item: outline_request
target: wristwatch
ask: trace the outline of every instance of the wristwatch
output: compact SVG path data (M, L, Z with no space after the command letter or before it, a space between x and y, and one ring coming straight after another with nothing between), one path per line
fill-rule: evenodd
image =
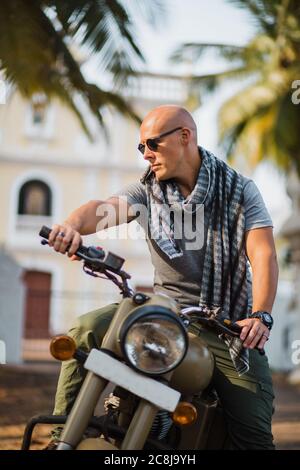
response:
M270 330L272 329L273 323L274 323L273 318L268 312L264 311L255 311L257 312L253 312L250 316L250 318L259 318L264 325Z

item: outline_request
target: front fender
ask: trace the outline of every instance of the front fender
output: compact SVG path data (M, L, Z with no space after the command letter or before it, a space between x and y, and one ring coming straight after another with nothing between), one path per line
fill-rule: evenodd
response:
M120 450L119 448L107 441L103 438L89 438L82 440L78 445L75 450Z

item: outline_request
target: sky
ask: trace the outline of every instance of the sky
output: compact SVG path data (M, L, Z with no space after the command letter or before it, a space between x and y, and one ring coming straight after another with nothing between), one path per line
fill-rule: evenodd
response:
M155 31L148 25L143 22L139 21L139 28L136 34L141 38L140 42L143 50L146 54L148 66L151 70L159 72L161 71L170 72L170 65L167 61L170 52L177 46L185 42L212 42L244 45L252 35L254 30L248 15L245 11L236 8L224 0L163 0L166 7L166 15L162 25Z
M198 42L243 45L254 35L255 31L253 21L245 10L239 9L225 0L163 0L166 7L166 14L160 22L159 28L154 29L141 19L137 22L136 35L143 52L147 60L147 70L159 73L177 73L187 71L186 67L172 65L168 60L171 53L181 44L185 42ZM274 223L275 232L279 231L280 227L287 218L291 210L291 202L286 193L284 178L277 170L264 163L251 175L261 192ZM217 144L217 112L220 105L232 91L232 87L227 88L207 97L199 110L193 114L198 128L199 144L216 153L217 156L224 157L218 154L219 150ZM212 72L222 68L222 64L217 57L210 56L204 58L196 68L192 67L189 71L205 73Z

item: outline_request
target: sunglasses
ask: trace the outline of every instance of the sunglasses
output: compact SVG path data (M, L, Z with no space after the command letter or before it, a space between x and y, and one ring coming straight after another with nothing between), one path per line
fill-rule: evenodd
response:
M145 144L140 143L138 146L138 149L144 156L146 144L150 151L157 151L160 139L177 131L181 129L182 129L182 127L178 127L171 130L161 134L158 136L154 138L151 138L147 139Z

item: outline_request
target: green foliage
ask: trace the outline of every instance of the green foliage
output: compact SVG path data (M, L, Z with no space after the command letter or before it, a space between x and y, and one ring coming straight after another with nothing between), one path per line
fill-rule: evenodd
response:
M102 107L111 104L123 113L140 122L139 118L127 103L116 93L104 90L94 84L87 82L81 71L80 64L74 57L73 51L80 51L82 46L91 54L99 58L99 73L110 72L114 80L133 72L145 61L135 38L133 17L134 7L130 10L133 14L129 14L122 0L11 0L0 2L0 68L6 80L17 88L27 98L38 92L43 92L50 98L56 96L76 113L85 131L89 136L89 131L81 111L76 104L76 96L80 95L102 125ZM160 0L153 0L147 6L146 16L152 20L157 7L161 10ZM140 8L146 2L145 0L139 2Z

